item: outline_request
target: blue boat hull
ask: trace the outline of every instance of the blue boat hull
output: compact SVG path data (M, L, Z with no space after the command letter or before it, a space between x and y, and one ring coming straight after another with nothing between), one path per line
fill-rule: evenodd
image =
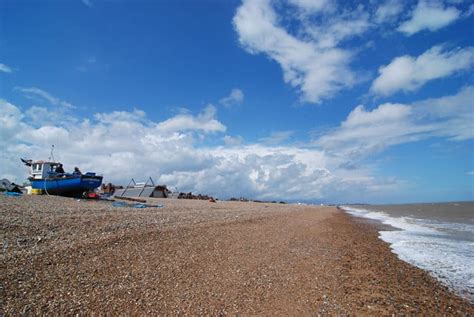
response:
M99 187L102 183L102 176L76 175L72 175L70 176L53 178L44 180L42 179L40 180L30 179L32 188L37 189L41 189L51 195L56 195L74 197L81 196L84 192L88 192L93 190Z

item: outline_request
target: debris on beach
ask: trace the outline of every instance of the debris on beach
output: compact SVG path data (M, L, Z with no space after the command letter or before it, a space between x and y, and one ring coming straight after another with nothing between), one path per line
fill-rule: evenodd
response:
M17 197L22 195L22 193L20 192L12 192L8 191L4 193L6 196L10 196Z
M129 203L121 201L116 201L112 203L113 208L114 207L121 207L140 208L138 209L145 208L162 208L165 206L162 204L155 204L137 203Z
M121 197L118 196L113 198L114 199L126 200L130 201L146 203L146 199L141 199L129 197Z
M7 179L4 179L0 180L0 191L22 193L21 186L17 184L11 182Z

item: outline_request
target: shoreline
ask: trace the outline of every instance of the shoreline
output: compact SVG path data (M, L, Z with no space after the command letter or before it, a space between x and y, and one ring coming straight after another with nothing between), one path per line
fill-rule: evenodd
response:
M473 227L471 223L470 213L472 202L461 204L443 204L365 206L359 207L345 206L341 208L356 219L365 219L375 223L374 225L379 227L379 238L389 244L393 253L400 259L427 272L457 295L465 299L474 305L474 295L471 282L472 274L469 263L472 262L469 257L474 251L472 247L472 233Z
M338 314L357 313L367 314L420 313L474 314L474 306L454 294L426 272L398 259L388 244L379 239L376 225L357 221L350 215L331 207L304 206L263 203L218 202L154 199L165 207L140 209L112 207L110 202L80 201L61 197L29 196L14 198L1 195L0 202L3 249L2 260L6 265L1 274L2 286L0 292L4 314L34 313L43 314L52 312L62 314L88 313L177 314L235 314L284 315L334 313Z

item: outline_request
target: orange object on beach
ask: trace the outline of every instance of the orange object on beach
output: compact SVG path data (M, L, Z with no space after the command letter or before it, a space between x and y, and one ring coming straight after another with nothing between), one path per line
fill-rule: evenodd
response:
M87 195L88 200L89 199L98 199L99 197L99 195L97 193L93 192L89 193Z

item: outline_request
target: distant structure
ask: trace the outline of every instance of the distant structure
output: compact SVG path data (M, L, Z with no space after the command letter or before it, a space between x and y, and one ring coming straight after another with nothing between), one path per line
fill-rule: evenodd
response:
M109 184L103 186L102 189L104 193L113 193L113 197L132 198L160 198L183 199L206 200L215 202L217 199L213 197L208 195L198 194L194 194L191 192L186 193L180 192L176 189L173 191L169 190L166 185L156 185L151 177L144 183L138 183L132 178L128 184L125 188L115 186L109 183Z
M166 185L155 185L153 180L150 176L147 181L148 182L142 183L138 183L132 178L129 183L125 188L114 188L114 197L127 197L129 198L140 197L148 198L146 197L161 198L168 198L172 192L168 189Z

